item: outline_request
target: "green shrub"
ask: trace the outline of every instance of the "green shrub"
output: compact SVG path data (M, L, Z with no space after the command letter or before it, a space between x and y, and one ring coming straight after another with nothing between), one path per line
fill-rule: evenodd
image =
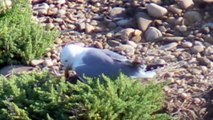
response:
M38 120L45 119L64 120L73 119L80 120L84 119L89 120L127 119L136 120L140 119L145 120L166 120L170 118L165 112L164 114L156 113L155 112L162 109L163 105L164 97L162 89L163 84L150 83L143 85L139 82L130 80L126 76L122 75L115 81L111 81L109 78L105 77L106 81L103 85L99 82L88 79L88 84L83 83L79 82L75 85L70 83L66 81L62 78L58 78L53 76L47 72L39 73L34 72L30 74L24 74L20 76L13 76L8 79L4 77L0 77L0 120Z
M30 5L29 0L14 0L13 3L12 9L0 17L0 65L5 64L10 64L29 63L30 60L41 57L47 47L48 47L53 43L55 39L58 35L58 32L54 30L55 31L46 30L41 26L32 21L32 11Z

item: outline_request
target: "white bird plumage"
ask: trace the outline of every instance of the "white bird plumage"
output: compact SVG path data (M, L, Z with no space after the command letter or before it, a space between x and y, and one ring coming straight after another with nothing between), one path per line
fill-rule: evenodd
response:
M69 44L64 47L61 52L60 58L62 63L65 68L65 70L70 69L76 71L77 75L88 74L89 76L87 77L97 77L96 74L98 75L102 73L108 76L112 75L114 73L116 74L120 70L115 70L117 63L118 65L119 63L118 68L124 69L129 77L136 78L153 78L156 74L155 70L149 71L145 71L145 69L141 67L135 67L133 68L131 64L126 57L112 51L108 50L99 49L90 47L82 47L78 45L74 44ZM115 72L111 72L106 70L106 69L114 71ZM100 54L95 54L96 52ZM91 54L93 56L88 56ZM85 70L85 69L89 69L90 70ZM83 76L79 76L80 78ZM111 66L112 68L109 67Z

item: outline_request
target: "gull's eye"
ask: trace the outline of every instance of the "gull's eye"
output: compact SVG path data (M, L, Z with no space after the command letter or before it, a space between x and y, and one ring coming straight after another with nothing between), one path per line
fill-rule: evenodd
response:
M68 60L63 61L66 62L68 62Z

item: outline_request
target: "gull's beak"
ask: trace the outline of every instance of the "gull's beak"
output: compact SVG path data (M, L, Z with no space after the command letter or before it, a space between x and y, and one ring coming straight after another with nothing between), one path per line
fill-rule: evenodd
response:
M70 67L68 65L65 69L64 75L67 80L70 76L70 72L69 74Z

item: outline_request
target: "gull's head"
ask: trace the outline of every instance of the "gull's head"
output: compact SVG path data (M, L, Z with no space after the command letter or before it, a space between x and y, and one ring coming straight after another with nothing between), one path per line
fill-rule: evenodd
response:
M80 46L76 44L71 44L67 45L64 47L63 48L61 51L61 53L60 58L61 62L65 68L72 68L72 66L76 57L83 51L83 47Z

